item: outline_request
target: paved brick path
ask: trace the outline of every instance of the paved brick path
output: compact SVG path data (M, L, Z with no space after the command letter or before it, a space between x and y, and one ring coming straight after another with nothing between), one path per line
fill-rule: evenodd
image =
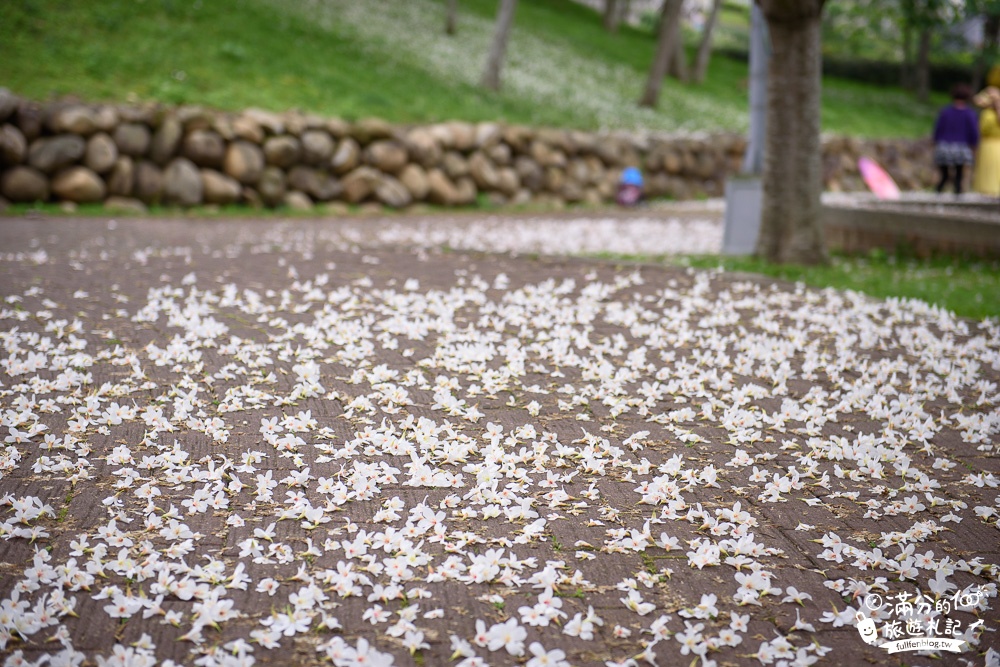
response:
M920 304L889 302L712 272L537 255L540 249L615 242L618 253L691 251L718 227L717 215L682 209L672 222L657 222L658 212L621 215L602 221L452 218L325 221L0 219L0 383L6 452L0 457L0 655L25 661L85 659L216 664L413 664L548 664L613 664L689 664L702 653L707 664L990 664L1000 643L995 597L1000 551L998 480L1000 326L964 321ZM936 625L932 636L971 639L975 647L937 659L865 645L854 626L854 611L875 593L890 604L873 614L879 628ZM931 613L905 618L900 595L924 593ZM484 254L486 246L516 253Z

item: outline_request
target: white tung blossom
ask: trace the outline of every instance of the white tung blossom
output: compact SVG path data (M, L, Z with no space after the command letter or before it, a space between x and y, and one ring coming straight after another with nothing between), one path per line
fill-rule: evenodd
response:
M594 262L567 263L556 276L510 258L437 254L433 244L466 239L469 247L488 249L500 236L475 224L413 245L414 228L385 222L358 229L271 231L234 239L223 253L276 271L268 288L212 272L212 251L160 247L113 257L114 237L101 238L105 259L75 249L72 262L137 264L158 278L127 295L110 285L106 304L50 283L4 282L0 321L0 538L14 555L0 584L0 647L11 664L151 664L250 665L267 651L311 647L333 665L390 664L412 659L445 660L437 637L449 636L457 664L563 665L578 660L563 634L585 647L609 633L633 649L608 663L722 661L753 653L763 663L812 664L828 651L797 632L853 624L864 599L921 589L912 611L930 622L946 599L973 647L990 637L999 567L984 545L954 542L959 530L997 531L1000 482L990 464L1000 432L1000 326L993 319L974 323L913 300L874 301L856 294L763 284L713 271L618 268ZM574 239L554 222L514 229L507 249L583 247L618 233L622 246L648 244L653 222L599 223ZM157 627L171 642L139 639L84 653L78 615L109 627ZM782 568L792 537L796 550L836 566L837 580L816 569ZM83 519L65 490L82 488L99 500ZM776 535L772 515L793 512L794 537ZM0 260L11 272L35 267L34 260L15 252ZM434 261L417 280L393 264ZM609 628L595 609L617 609L620 622ZM166 271L175 262L194 265L182 279ZM782 620L760 627L756 606Z

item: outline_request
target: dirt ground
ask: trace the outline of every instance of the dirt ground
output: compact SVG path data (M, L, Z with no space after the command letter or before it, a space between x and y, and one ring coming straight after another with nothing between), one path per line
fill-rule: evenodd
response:
M886 301L740 275L546 254L534 246L492 254L476 247L503 233L502 217L477 232L475 218L347 220L0 219L0 400L6 449L0 466L0 657L9 660L122 664L478 664L502 665L709 664L997 664L1000 482L1000 324L972 322L916 302ZM906 637L964 638L962 653L893 652L861 640L854 615L859 608L883 629L898 620ZM651 234L655 227L628 227L635 215L602 222L612 235ZM698 233L693 219L711 215L681 211L670 234ZM895 606L920 594L929 602L925 616ZM546 222L553 247L563 242L557 219Z

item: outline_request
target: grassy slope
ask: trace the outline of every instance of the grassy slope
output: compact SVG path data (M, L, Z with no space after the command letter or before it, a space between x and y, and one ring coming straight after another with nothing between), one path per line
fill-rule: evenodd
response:
M625 27L617 36L603 32L597 14L568 0L522 0L518 7L509 75L514 82L498 95L479 90L473 77L454 77L405 49L408 30L437 31L443 21L443 0L409 0L428 21L418 26L384 19L383 40L365 37L359 25L337 20L348 0L305 0L287 6L267 0L4 0L0 13L0 83L23 95L43 99L53 95L75 94L90 100L154 99L172 103L196 103L227 109L257 106L278 110L294 108L351 118L374 114L401 123L462 118L474 120L502 118L511 122L584 127L641 125L661 129L743 129L746 113L746 66L723 58L714 59L706 84L689 87L670 80L665 83L661 108L656 114L636 115L634 108L654 46L649 33ZM919 136L927 134L937 105L919 106L902 93L832 80L824 81L823 125L826 132L879 136ZM477 71L484 56L481 47L496 8L495 0L461 0L457 57ZM587 85L607 91L621 108L596 110L567 92ZM521 72L530 70L555 92L543 102L515 85ZM533 44L558 49L563 65L546 70L546 63L531 62ZM602 65L573 71L575 61ZM315 18L324 12L335 17L326 23ZM392 11L376 11L371 16L392 16ZM477 30L477 40L462 40Z
M335 39L305 20L257 2L152 0L141 2L106 0L82 3L71 0L12 0L9 19L0 23L0 43L6 44L0 80L18 93L37 98L74 93L86 99L119 100L128 97L176 103L197 103L229 110L257 106L278 110L294 108L347 117L378 115L400 121L417 120L441 111L433 101L448 98L457 116L484 117L493 101L475 91L459 91L404 64L369 56L362 61L358 43Z
M786 280L799 281L812 286L854 290L879 298L892 297L918 299L950 310L958 315L971 318L1000 317L1000 262L984 260L967 260L956 258L942 258L923 260L874 253L868 257L834 257L829 267L809 267L790 265L772 265L760 260L749 258L696 258L689 260L692 265L707 268L721 266L729 270L763 274Z
M798 282L815 287L851 290L879 298L916 299L948 310L959 316L977 319L1000 318L1000 260L941 257L930 259L917 259L905 254L889 254L874 252L867 256L852 256L834 255L829 266L807 266L787 264L773 264L751 257L692 256L625 256L610 254L597 254L603 259L662 263L705 269L717 269L752 274L760 274L782 280Z

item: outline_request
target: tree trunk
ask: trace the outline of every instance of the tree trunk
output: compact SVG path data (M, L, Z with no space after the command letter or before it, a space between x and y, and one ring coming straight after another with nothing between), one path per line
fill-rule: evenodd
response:
M457 26L457 6L458 0L448 0L446 18L445 29L446 35L452 35L456 34Z
M631 0L618 0L618 13L617 20L619 24L628 22L631 10Z
M919 38L917 59L916 66L916 93L918 101L926 103L929 99L930 89L930 60L931 32L929 28L925 27L921 29Z
M663 80L667 73L671 58L676 51L675 41L679 35L679 30L676 30L679 20L683 0L664 0L662 7L658 33L657 48L650 69L643 94L639 102L639 106L656 108Z
M741 166L741 173L759 175L763 173L763 162L766 143L766 132L768 99L767 83L770 55L770 41L767 31L767 24L759 5L755 4L751 6L751 33L750 37L749 88L750 116L749 121L748 144Z
M822 181L820 127L821 75L821 17L824 0L758 0L767 22L772 47L768 75L768 110L763 181L763 199L760 230L755 254L773 262L786 263L819 264L828 262L820 216Z
M904 21L902 32L902 47L903 51L900 84L904 89L912 91L915 87L913 72L912 45L912 28L909 23Z
M713 0L709 14L704 25L691 77L692 82L700 84L705 80L712 50L712 38L721 5L721 0Z
M621 15L619 5L622 0L605 0L603 16L603 26L608 32L615 33L618 31L619 23Z
M500 87L500 75L515 11L517 0L500 0L493 40L483 75L481 81L481 85L489 90L498 91Z
M973 79L973 89L978 90L984 87L989 62L995 55L1000 29L1000 15L994 14L986 14L983 20L984 22L983 28L984 32L982 45L974 66Z
M687 55L684 44L683 35L681 29L680 21L677 21L675 25L674 48L674 52L669 62L668 73L671 77L683 82L688 81L688 72Z

